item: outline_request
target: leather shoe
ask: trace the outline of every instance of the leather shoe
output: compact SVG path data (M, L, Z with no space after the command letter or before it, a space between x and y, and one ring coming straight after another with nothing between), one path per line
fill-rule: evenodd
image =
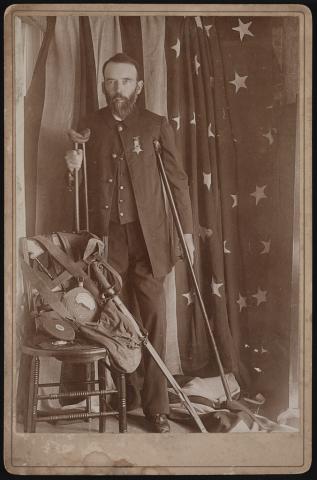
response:
M151 424L155 433L169 433L170 431L170 426L166 415L164 414L158 414L160 413L152 415L147 415L146 417L147 419Z

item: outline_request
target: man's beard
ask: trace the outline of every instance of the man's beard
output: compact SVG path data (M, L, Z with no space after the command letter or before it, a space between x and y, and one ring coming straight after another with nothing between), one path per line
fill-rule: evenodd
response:
M136 89L129 97L125 97L119 94L114 95L111 99L108 93L106 96L107 102L111 110L113 115L115 115L119 117L123 120L132 112L135 106L138 95ZM122 101L118 101L119 98Z

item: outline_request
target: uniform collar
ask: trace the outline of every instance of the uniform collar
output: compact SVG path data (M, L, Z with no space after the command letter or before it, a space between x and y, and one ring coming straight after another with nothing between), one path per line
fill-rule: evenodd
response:
M127 116L124 120L120 121L116 120L113 116L109 107L107 106L104 110L104 118L108 125L113 128L116 128L118 124L120 124L128 128L132 126L137 122L140 112L140 107L136 104L133 110L130 115Z

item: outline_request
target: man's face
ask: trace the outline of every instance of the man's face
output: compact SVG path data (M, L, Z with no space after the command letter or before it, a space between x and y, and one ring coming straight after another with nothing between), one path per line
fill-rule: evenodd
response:
M137 71L134 65L126 63L119 63L111 62L106 65L104 72L104 77L103 90L107 100L107 102L113 113L123 119L132 111L138 96L141 91L143 86L143 82L137 80Z

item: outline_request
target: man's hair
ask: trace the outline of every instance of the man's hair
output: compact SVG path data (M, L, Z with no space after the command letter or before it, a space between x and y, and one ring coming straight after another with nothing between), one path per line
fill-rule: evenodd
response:
M133 65L136 69L137 73L137 80L140 80L141 76L142 76L140 70L139 64L135 60L124 53L118 53L113 56L104 62L106 63L103 64L102 71L104 76L105 69L108 63L124 63Z

